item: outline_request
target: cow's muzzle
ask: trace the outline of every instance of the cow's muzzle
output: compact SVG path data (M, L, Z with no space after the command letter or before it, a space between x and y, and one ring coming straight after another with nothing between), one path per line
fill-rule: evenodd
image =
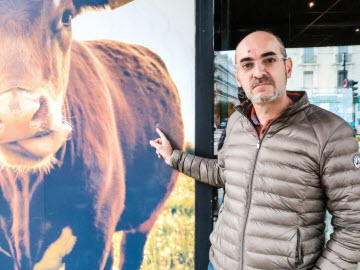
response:
M6 143L32 137L41 130L41 126L45 126L48 111L48 107L44 100L41 100L39 94L33 93L19 89L13 89L0 95L0 143Z
M61 110L56 110L53 112L50 104L56 104L38 93L29 91L19 88L15 88L0 94L0 147L6 152L10 151L15 152L23 158L25 156L33 160L37 159L41 160L43 158L53 154L62 146L69 137L71 132L70 126L62 121L62 115L55 115L56 113L61 114Z

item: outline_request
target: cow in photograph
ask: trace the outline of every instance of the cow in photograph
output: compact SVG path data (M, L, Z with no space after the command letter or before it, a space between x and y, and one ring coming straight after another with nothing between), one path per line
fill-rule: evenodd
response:
M110 3L102 0L0 0L0 7L0 265L1 269L27 270L58 269L65 263L66 270L84 269L88 270L111 269L113 262L113 251L112 236L115 231L122 231L121 254L118 268L124 270L137 270L141 266L144 245L148 234L174 185L177 175L163 162L159 162L150 149L149 140L157 136L154 127L156 123L170 136L177 147L181 148L183 143L183 127L177 90L160 58L145 47L108 40L79 42L72 40L71 23L72 18L90 8L100 9ZM114 0L111 4L122 3Z

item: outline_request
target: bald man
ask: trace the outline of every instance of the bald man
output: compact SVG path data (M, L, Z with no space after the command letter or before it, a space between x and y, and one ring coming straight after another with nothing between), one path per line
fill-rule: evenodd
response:
M150 143L156 150L157 155L173 168L194 178L214 186L226 188L224 202L219 212L219 218L210 237L211 242L210 259L212 266L215 270L259 270L288 269L355 270L360 259L360 156L352 128L340 117L309 103L306 92L286 92L286 83L291 74L293 66L291 59L287 57L284 45L278 37L269 32L257 31L245 37L236 48L236 65L235 74L238 86L243 88L248 98L246 102L236 108L227 125L225 141L216 161L195 156L173 149L164 134L158 129L160 137ZM332 214L332 223L335 230L324 247L324 220L326 209Z

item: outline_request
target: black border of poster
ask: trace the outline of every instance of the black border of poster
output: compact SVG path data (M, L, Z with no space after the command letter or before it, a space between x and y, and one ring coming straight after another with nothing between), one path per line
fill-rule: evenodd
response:
M204 157L213 158L213 103L214 53L214 0L196 0L196 45L195 68L195 154ZM210 245L209 236L212 230L212 194L213 188L196 180L195 187L195 270L206 270L209 260L209 251Z

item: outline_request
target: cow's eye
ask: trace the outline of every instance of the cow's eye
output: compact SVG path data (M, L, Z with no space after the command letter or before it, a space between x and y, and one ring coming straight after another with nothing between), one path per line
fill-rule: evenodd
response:
M61 22L64 26L68 27L66 26L71 26L71 23L72 15L70 10L65 10L62 16Z

